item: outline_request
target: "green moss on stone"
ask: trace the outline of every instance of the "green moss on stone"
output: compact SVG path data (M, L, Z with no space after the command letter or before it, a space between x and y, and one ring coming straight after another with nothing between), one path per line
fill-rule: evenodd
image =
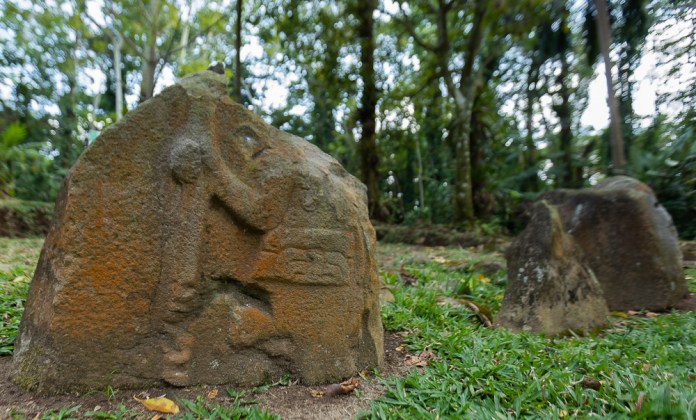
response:
M39 385L39 379L37 376L35 367L38 365L38 359L44 354L38 346L32 346L27 352L23 354L19 362L18 368L12 379L15 384L26 392L36 389Z

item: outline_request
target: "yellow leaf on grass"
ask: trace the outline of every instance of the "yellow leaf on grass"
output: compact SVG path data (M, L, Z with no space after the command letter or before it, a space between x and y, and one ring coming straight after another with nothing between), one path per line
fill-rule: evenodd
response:
M135 396L134 399L142 404L149 410L154 411L170 414L175 414L179 413L179 407L172 401L164 397L153 398L147 399L139 399Z
M481 283L490 283L491 279L487 277L482 274L478 274L477 280Z

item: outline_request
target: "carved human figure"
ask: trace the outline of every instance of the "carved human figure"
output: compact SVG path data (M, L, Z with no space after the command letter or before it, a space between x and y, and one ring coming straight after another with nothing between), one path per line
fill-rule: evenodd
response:
M224 76L208 71L188 76L141 106L105 132L91 145L68 175L56 206L56 223L47 237L30 291L14 356L13 379L24 387L54 392L69 389L149 385L163 379L175 385L208 384L255 385L289 372L309 383L330 382L381 363L382 333L379 316L378 281L374 256L374 233L368 219L364 186L314 145L273 128L228 98Z

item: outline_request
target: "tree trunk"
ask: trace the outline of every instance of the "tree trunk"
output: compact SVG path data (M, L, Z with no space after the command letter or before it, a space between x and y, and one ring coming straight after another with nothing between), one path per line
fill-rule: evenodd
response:
M77 127L77 116L75 110L76 106L77 84L77 67L78 53L80 41L80 35L79 31L75 30L75 38L74 48L71 52L71 56L68 60L68 68L66 71L68 90L66 100L62 106L61 112L62 116L61 123L61 130L62 136L60 143L57 147L59 154L57 160L63 168L68 169L80 153L74 148L74 138Z
M537 60L533 60L527 73L526 106L526 124L525 151L523 155L524 162L522 166L526 174L522 186L524 192L536 192L539 188L539 180L536 168L536 149L534 141L534 136L533 129L534 123L533 119L534 115L534 105L536 98L536 84L538 80L538 67Z
M472 197L475 215L479 218L485 219L489 217L493 209L493 203L491 198L491 194L487 191L486 184L487 173L484 164L484 154L483 145L489 140L486 131L485 123L479 118L480 116L476 109L472 110L471 125L470 146L471 158L472 188ZM480 100L480 95L474 102L474 109L478 106L477 101Z
M148 35L147 44L143 50L142 65L142 78L140 88L140 97L139 102L141 103L152 97L154 93L156 68L159 60L157 54L157 40L158 30L157 25L159 18L156 14L158 9L157 0L150 0L149 5L150 9L149 13L152 21L152 26Z
M455 151L455 162L456 166L455 177L455 184L454 209L453 219L454 223L473 222L475 217L473 202L472 176L471 159L470 141L471 133L471 121L472 109L471 98L464 101L463 107L458 107L457 112L456 120L453 127L453 136ZM471 96L473 96L473 87L471 86L464 90L472 90Z
M605 66L605 72L608 95L608 105L610 113L610 136L612 163L610 172L620 174L624 172L625 160L625 153L621 125L621 119L615 94L612 76L612 66L609 49L611 44L611 31L606 0L594 0L597 11L597 28L600 47Z
M482 43L484 30L483 19L485 15L486 9L484 0L478 0L476 3L472 27L469 36L464 66L460 76L459 87L455 86L447 63L442 63L443 70L447 73L446 82L448 89L454 98L456 113L452 134L454 138L456 170L455 179L454 213L453 218L454 223L473 222L476 217L473 202L472 169L471 160L471 121L477 81L474 66L474 62L478 56ZM446 39L447 35L446 24L446 16L441 15L438 23L441 40Z
M123 117L123 93L122 70L121 71L122 60L121 51L123 42L120 35L114 29L113 36L113 54L114 64L115 86L115 97L116 119L118 121Z
M243 0L237 0L236 7L236 24L235 29L236 33L235 42L236 53L235 58L234 91L234 100L238 103L242 104L242 91L241 93L242 79L241 48L242 44L241 35L242 20Z
M384 218L381 209L379 199L379 158L376 141L376 117L377 91L375 83L374 58L374 51L375 47L373 14L377 4L377 0L360 0L358 4L357 16L359 21L357 32L361 47L361 62L360 75L363 83L362 102L358 116L360 126L362 130L359 145L359 150L361 161L361 171L362 181L366 184L368 191L368 205L370 217L380 220Z
M419 208L424 209L426 206L425 200L424 183L423 161L422 157L420 141L419 137L415 137L415 147L417 163L417 170L419 201ZM428 220L430 217L428 214ZM430 222L430 220L427 221Z
M558 183L560 187L569 188L578 187L575 175L575 166L573 156L572 111L570 100L570 90L568 86L569 80L569 75L567 59L564 52L561 52L560 57L561 70L558 76L557 81L560 87L559 92L561 99L561 103L554 107L559 120L561 129L559 134L561 157L561 173L559 174Z
M180 44L179 49L180 47L180 52L179 56L178 61L179 66L184 66L186 59L186 52L189 41L190 25L186 22L184 22L184 26L181 37Z

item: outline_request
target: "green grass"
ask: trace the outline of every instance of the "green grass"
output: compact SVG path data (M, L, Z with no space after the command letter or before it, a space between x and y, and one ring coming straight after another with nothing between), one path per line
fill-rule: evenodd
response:
M365 416L381 418L490 418L525 417L558 418L569 416L578 417L696 418L696 314L672 312L655 318L637 317L611 317L609 329L594 337L548 338L533 334L514 334L504 330L484 328L467 308L439 304L443 295L452 297L464 291L464 297L497 312L504 292L505 283L502 272L483 282L476 271L452 270L452 259L466 259L471 251L430 250L430 260L403 253L406 270L417 277L415 287L400 287L398 274L382 274L386 283L391 284L395 302L382 308L386 330L411 332L404 337L408 350L416 354L427 348L437 356L426 368L412 371L406 378L387 379L388 388L384 396L372 404ZM689 270L690 290L696 293L696 270Z
M0 238L0 356L7 356L12 354L14 341L18 330L25 299L27 294L31 277L38 258L43 239L16 239Z
M243 398L245 393L244 391L237 392L231 387L226 390L232 399L230 405L222 406L218 404L214 405L207 404L200 395L195 401L187 400L181 400L180 404L183 408L183 413L181 418L190 420L199 419L209 419L232 420L246 419L251 420L279 420L279 417L268 413L255 406L253 401L247 401Z
M655 418L696 419L696 314L675 312L655 317L612 317L608 329L596 336L552 338L531 334L513 334L505 330L484 328L476 315L464 306L443 304L443 297L467 299L495 314L501 303L505 285L505 273L501 271L482 274L482 267L503 261L500 254L452 248L427 248L399 245L380 245L379 251L383 269L381 276L393 293L396 302L383 306L383 322L388 331L404 331L405 346L410 353L417 354L426 349L435 355L426 368L414 369L404 378L383 378L387 386L385 393L362 415L375 418L504 418L515 417L560 418L564 417ZM7 355L11 353L30 278L42 243L41 239L0 239L0 329L0 354ZM177 418L274 418L232 390L228 390L232 401L223 405L207 403L204 398L178 401L181 411ZM94 418L130 418L140 415L122 407L109 412L95 411L82 414ZM72 407L45 413L44 418L71 418L77 412ZM403 288L399 274L402 263L404 270L416 278L413 286ZM687 271L690 290L696 293L696 269Z

